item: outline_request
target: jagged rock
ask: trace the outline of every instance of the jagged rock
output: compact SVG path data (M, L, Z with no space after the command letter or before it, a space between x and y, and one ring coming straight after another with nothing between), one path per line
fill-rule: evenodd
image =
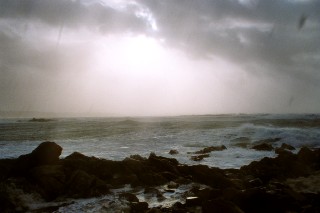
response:
M109 193L109 189L106 183L101 180L100 179L81 170L77 170L72 173L71 177L70 177L66 186L66 193L69 197L78 198L83 198L99 196L104 194L108 194Z
M268 138L270 139L265 139L254 142L260 144L265 143L273 143L277 142L281 140L281 138Z
M252 149L258 150L261 151L271 151L275 149L272 147L272 145L265 143L261 143L263 144L259 144L252 147Z
M139 200L136 196L136 195L129 193L121 193L119 196L120 199L124 199L132 203L133 202L139 202Z
M205 158L210 157L210 155L208 154L202 154L200 155L192 156L191 155L190 160L196 161L200 161L204 159Z
M45 145L40 146L31 153L23 156L16 160L0 160L0 202L5 207L0 206L0 210L6 212L8 208L15 209L15 211L29 211L12 199L6 199L6 190L2 190L1 186L9 186L8 181L16 185L20 194L38 192L44 199L51 200L57 198L83 198L100 196L109 193L109 188L119 186L123 184L131 184L141 191L141 187L167 185L167 189L176 188L180 184L186 184L192 182L200 184L183 194L183 198L194 196L198 202L189 201L185 204L177 203L171 207L163 207L148 209L147 203L139 202L134 194L128 195L121 195L124 200L131 202L125 211L138 212L201 212L198 205L202 205L202 212L210 212L213 208L217 212L245 213L258 212L317 212L319 208L319 195L292 190L292 185L288 178L295 179L302 176L306 176L310 178L319 173L320 165L320 149L311 150L307 148L301 148L298 154L287 152L282 152L275 158L265 158L257 162L253 162L238 169L225 169L213 168L203 165L180 165L176 159L161 157L151 153L148 159L137 155L131 156L122 161L114 161L92 157L88 157L80 153L74 153L63 159L58 160L61 150L51 142L46 142ZM156 199L160 202L166 199L157 188L145 188L145 199ZM57 147L54 155L47 158L42 154L51 149L47 147ZM304 178L298 178L303 182Z
M175 189L179 187L179 184L175 182L171 181L167 184L167 187L170 189Z
M169 154L174 155L178 154L180 153L176 150L171 150L170 149Z
M193 180L194 181L211 186L211 187L220 188L224 188L228 187L233 186L233 183L224 175L223 170L216 168L209 168L208 166L204 165L196 165L192 166L182 166L178 167L180 172L183 174L187 174L192 176Z
M281 147L280 148L288 150L295 150L295 147L292 146L285 143L282 143Z
M149 172L147 173L142 173L138 175L140 182L141 185L146 186L154 186L161 185L165 184L168 180L161 175L160 173L153 172Z
M284 192L280 190L274 191L267 190L262 187L260 188L254 188L242 191L237 197L232 200L245 212L248 213L254 213L259 212L266 213L273 212L277 213L290 212L301 212L299 208L296 204L297 204L295 199Z
M148 203L146 202L132 202L130 206L131 210L130 212L133 213L139 213L146 212L148 209Z
M213 151L221 151L227 149L226 146L222 145L220 146L213 146L207 147L201 150L195 152L195 154L205 154L209 153Z
M32 168L37 166L44 165L48 165L57 164L62 151L62 147L53 142L52 142L47 141L42 143L34 150L30 154L22 155L18 158L16 164L14 173L22 175Z
M297 156L299 161L303 163L311 165L315 167L319 168L318 166L320 163L320 150L313 151L306 147L302 147L298 153Z
M173 173L177 173L178 172L176 168L176 167L179 163L176 159L172 158L167 158L159 156L157 156L153 153L151 153L148 159L148 163L155 167L156 168L161 171L168 171Z
M244 213L237 205L229 201L221 199L216 199L208 201L207 201L202 204L202 212L205 213L211 213L213 212L218 213Z
M66 176L64 172L63 167L60 165L44 165L46 166L41 166L33 168L30 172L30 177L32 178L32 182L39 186L38 189L37 187L39 193L47 200L52 200L63 194L65 189L66 180Z

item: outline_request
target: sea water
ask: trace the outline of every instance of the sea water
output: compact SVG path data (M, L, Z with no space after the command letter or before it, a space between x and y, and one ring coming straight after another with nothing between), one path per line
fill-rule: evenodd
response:
M137 154L147 158L152 151L158 155L176 158L180 163L189 164L204 164L212 167L229 168L239 168L255 160L259 160L264 157L276 157L275 151L258 151L251 148L256 144L260 144L262 140L272 139L277 142L270 142L272 146L277 147L284 143L294 146L297 152L301 147L320 148L320 114L280 115L260 114L258 115L216 115L194 116L160 117L132 117L110 118L58 118L45 122L31 122L30 118L20 119L0 119L0 158L15 158L21 155L29 153L37 147L42 141L54 141L64 148L61 157L65 157L76 151L91 156L114 160L121 160L131 155ZM178 201L185 202L185 193L197 183L192 183L188 185L182 185L172 193L166 192L166 185L156 187L162 193L165 199L159 201L153 194L145 194L143 189L132 188L128 185L118 189L113 189L112 193L99 197L84 199L68 199L45 202L36 194L26 194L19 189L13 189L23 203L33 212L45 207L60 206L55 212L59 213L80 212L129 212L130 205L119 197L120 192L129 192L134 194L142 201L148 202L149 207L162 206L169 206ZM196 162L189 159L195 152L209 146L225 145L227 150L211 152L209 157ZM173 155L168 153L173 149L177 150L179 154Z
M275 153L271 151L257 151L250 148L262 140L279 138L277 142L270 144L277 148L284 142L298 149L304 146L311 148L320 148L320 114L297 114L283 115L261 114L255 115L239 114L235 115L214 115L192 116L162 117L130 117L108 118L58 118L45 122L31 122L29 118L21 119L0 119L0 158L15 158L21 155L29 153L44 141L54 141L64 149L61 157L65 157L76 151L86 155L113 160L121 160L131 155L137 154L147 158L152 151L157 155L176 158L180 163L189 164L202 164L214 167L225 168L238 168L255 160L259 160L264 157L274 157ZM192 153L209 146L219 146L224 144L228 149L221 151L211 152L209 157L197 162L190 160ZM173 149L178 151L178 155L169 155L169 151Z

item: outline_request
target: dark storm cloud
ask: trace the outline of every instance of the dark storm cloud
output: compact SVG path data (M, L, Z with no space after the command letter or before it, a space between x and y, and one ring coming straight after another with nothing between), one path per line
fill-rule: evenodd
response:
M134 9L123 11L120 12L98 1L88 1L89 3L85 1L57 0L0 0L0 17L4 18L23 19L28 19L31 21L39 21L44 22L50 25L54 25L58 26L62 25L68 27L81 27L85 26L90 27L100 27L103 31L120 30L124 31L126 30L139 31L143 30L146 25L145 21L137 17L134 13Z
M172 0L157 1L155 0L144 0L143 2L151 8L156 18L161 35L174 45L187 48L192 52L204 55L215 55L227 57L233 60L239 61L248 60L266 60L272 63L289 63L294 55L301 52L317 52L319 48L318 42L320 29L320 5L319 1L300 3L296 3L288 1L257 1L253 6L242 4L235 0L217 0L213 1L209 0L197 1L188 0L184 1ZM308 14L309 24L316 23L317 27L306 24L305 28L299 31L298 26L299 19L302 14Z
M112 1L84 0L0 0L0 83L1 87L0 98L9 102L15 102L9 97L22 97L25 92L23 88L28 88L32 91L43 86L48 78L55 78L55 73L63 72L74 65L70 64L77 56L80 60L85 60L88 53L85 46L75 47L58 46L63 41L65 32L72 32L76 35L83 28L94 33L105 36L112 34L133 33L141 33L165 40L164 45L181 50L188 54L191 58L209 60L216 57L232 62L249 73L259 76L266 76L276 79L283 79L284 87L303 93L306 88L315 94L320 91L320 69L320 1L258 0L151 0L123 1L122 6L118 8L111 4ZM47 32L55 34L49 39L44 38ZM153 20L158 30L152 29Z
M210 59L211 56L221 57L238 65L248 72L277 79L285 78L284 87L291 88L292 93L304 93L306 89L312 87L315 95L316 91L320 91L319 83L320 79L320 39L320 1L311 1L267 0L246 1L228 0L205 0L199 1L187 0L183 1L175 0L142 0L153 12L158 24L160 36L164 37L170 45L182 49L194 57ZM301 26L301 17L306 18Z

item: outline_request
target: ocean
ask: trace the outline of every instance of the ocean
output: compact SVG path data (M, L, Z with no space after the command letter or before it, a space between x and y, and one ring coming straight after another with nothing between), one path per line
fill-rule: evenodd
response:
M265 157L275 157L274 151L258 151L250 148L255 144L259 144L263 140L271 139L276 142L269 142L275 147L280 147L284 143L294 146L297 150L301 147L320 148L320 114L283 114L279 115L271 114L228 114L223 115L182 116L170 117L140 117L96 118L56 118L43 122L30 121L30 119L0 119L0 158L15 158L21 155L29 153L44 141L53 141L60 145L63 149L61 157L65 157L76 151L88 156L93 156L113 160L122 160L128 156L137 154L147 158L151 152L161 156L176 158L180 163L192 165L199 164L222 168L239 168L255 160L259 160ZM210 146L219 146L225 144L227 150L211 152L209 157L199 161L194 161L190 159L194 152ZM170 155L169 151L174 149L179 152L175 155Z

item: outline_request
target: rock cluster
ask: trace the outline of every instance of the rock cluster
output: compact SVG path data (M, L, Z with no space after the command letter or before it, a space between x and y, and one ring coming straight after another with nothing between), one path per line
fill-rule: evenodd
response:
M183 203L178 202L170 207L149 207L148 203L140 201L133 193L121 193L118 198L130 203L130 212L222 212L233 213L274 212L320 212L319 191L308 193L295 190L286 180L299 177L308 177L319 173L320 165L320 149L312 150L303 147L296 155L288 151L282 152L275 158L265 158L260 161L252 163L239 169L225 169L213 168L203 165L195 165L191 166L181 164L175 159L158 156L152 153L147 159L135 154L121 161L114 161L87 156L76 152L63 159L59 159L62 148L54 142L44 142L31 153L12 160L8 159L0 160L0 167L1 171L0 180L0 212L23 212L28 210L26 206L18 202L12 191L13 185L18 190L28 193L37 193L44 199L48 201L67 198L83 198L94 197L110 193L110 189L117 188L129 183L133 187L144 188L144 193L156 196L158 200L166 199L155 187L166 183L168 192L174 192L180 184L195 183L204 184L205 188L197 187L193 188L187 192ZM281 147L287 151L291 147ZM202 154L207 154L207 150L203 150Z

